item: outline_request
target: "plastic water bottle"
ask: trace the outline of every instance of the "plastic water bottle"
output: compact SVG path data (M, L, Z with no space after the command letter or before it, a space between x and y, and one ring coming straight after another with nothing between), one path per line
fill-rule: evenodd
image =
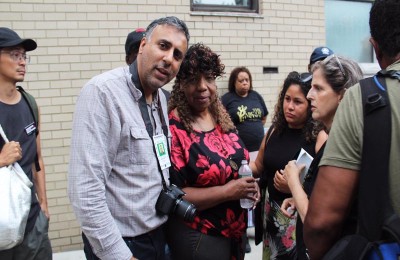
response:
M247 160L242 160L241 165L241 166L239 169L239 178L252 176L252 172L248 164ZM240 204L242 208L248 209L254 206L254 201L250 199L240 199ZM254 195L250 193L249 195L251 196Z

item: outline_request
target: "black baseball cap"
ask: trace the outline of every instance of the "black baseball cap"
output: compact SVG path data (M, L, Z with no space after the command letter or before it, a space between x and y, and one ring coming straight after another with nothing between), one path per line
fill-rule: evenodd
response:
M330 48L322 46L323 47L319 47L315 48L310 57L310 64L312 64L318 61L322 60L331 55L335 53L330 49Z
M37 48L37 44L34 40L30 39L24 39L20 38L18 34L14 31L8 28L4 27L0 27L0 48L18 46L16 45L21 45L24 47L25 51L31 51L36 49Z
M125 44L125 51L126 55L130 55L130 51L133 47L137 47L138 48L142 39L145 35L145 29L143 28L138 28L132 32L128 34Z

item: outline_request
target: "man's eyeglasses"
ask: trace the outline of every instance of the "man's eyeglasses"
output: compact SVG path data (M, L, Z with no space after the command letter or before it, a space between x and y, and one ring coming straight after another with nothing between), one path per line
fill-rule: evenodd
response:
M338 58L335 54L331 54L333 55L330 55L323 60L323 63L326 64L333 58L335 58L336 61L343 76L344 78L345 76L346 75L343 67L339 59Z
M29 63L30 61L30 55L29 57L26 53L14 50L12 51L3 51L2 49L1 53L8 53L12 60L16 62L23 60L25 60L26 63Z

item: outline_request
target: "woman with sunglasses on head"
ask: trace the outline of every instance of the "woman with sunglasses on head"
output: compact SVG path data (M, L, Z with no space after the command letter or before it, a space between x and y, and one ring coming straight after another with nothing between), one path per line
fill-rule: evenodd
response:
M332 55L321 61L316 62L312 69L313 75L311 88L307 95L307 99L311 101L312 118L322 123L328 134L331 127L335 113L343 96L348 88L356 84L362 77L362 71L356 62L343 57ZM285 216L294 218L291 211L295 208L297 212L296 237L298 259L308 259L303 239L303 222L307 212L309 199L317 176L319 163L324 151L325 142L314 158L307 174L304 179L304 183L301 183L299 176L301 171L305 165L297 165L295 161L290 161L286 166L284 170L284 174L293 197L284 200L281 209ZM348 227L355 226L351 224L349 219Z
M260 242L262 236L263 242L263 259L296 259L295 226L296 221L283 215L280 209L283 200L291 196L286 180L283 177L282 172L286 164L295 157L301 148L305 149L308 153L314 156L326 138L324 133L319 134L320 130L312 119L310 102L305 98L310 88L311 77L309 73L300 74L294 71L289 74L285 80L276 105L272 125L264 137L257 156L256 160L250 164L254 177L260 177L260 187L262 194L261 204L256 209L256 243Z

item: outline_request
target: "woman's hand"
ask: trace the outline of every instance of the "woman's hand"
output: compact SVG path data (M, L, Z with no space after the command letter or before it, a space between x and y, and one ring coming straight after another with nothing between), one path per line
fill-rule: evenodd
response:
M291 160L293 161L289 161L284 170L283 173L284 178L286 178L288 185L291 190L294 185L302 184L300 182L299 176L302 170L304 169L305 165L303 164L297 165L295 160Z
M257 192L255 193L254 194L252 199L255 201L253 206L252 209L254 210L259 202L260 202L261 195L260 188L257 180L256 182L256 188Z
M282 202L281 209L282 213L287 217L292 218L294 218L294 213L296 210L296 208L295 203L293 198L287 198Z
M253 177L245 177L238 179L229 181L229 182L224 185L226 194L229 196L230 200L237 200L241 199L246 198L254 200L257 200L257 197L253 196L249 196L248 194L256 194L258 189L258 185Z
M277 190L281 192L290 194L291 193L286 179L283 174L283 170L277 170L274 177L274 186Z

